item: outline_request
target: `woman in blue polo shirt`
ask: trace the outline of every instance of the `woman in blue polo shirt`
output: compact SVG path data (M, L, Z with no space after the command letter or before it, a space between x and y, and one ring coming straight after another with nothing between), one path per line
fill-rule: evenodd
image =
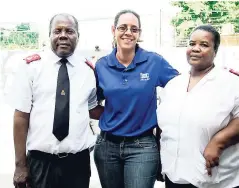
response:
M163 57L155 53L146 51L138 46L137 42L140 38L141 28L140 16L132 10L123 10L116 15L112 32L117 45L110 54L98 60L95 70L96 74L98 90L98 101L105 100L105 109L99 121L101 132L97 139L95 147L94 156L100 179L102 188L153 188L159 163L159 155L155 138L153 135L153 129L157 126L156 109L157 104L156 99L156 86L164 87L166 83L178 74Z

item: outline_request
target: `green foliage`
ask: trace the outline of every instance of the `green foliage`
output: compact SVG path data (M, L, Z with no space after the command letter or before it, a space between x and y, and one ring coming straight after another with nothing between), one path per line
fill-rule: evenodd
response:
M172 2L172 5L180 8L181 10L172 21L172 23L176 29L177 37L182 38L188 37L192 30L194 28L199 25L204 24L211 24L220 31L223 24L231 23L234 27L234 31L238 33L239 31L239 1L196 1L192 2L186 1L179 1L177 2Z
M16 30L19 31L26 31L30 30L30 24L28 23L21 23L21 24L16 26Z
M39 39L39 34L36 32L31 31L29 23L25 23L16 26L15 29L11 30L7 30L3 28L0 31L0 48L7 49L38 49Z

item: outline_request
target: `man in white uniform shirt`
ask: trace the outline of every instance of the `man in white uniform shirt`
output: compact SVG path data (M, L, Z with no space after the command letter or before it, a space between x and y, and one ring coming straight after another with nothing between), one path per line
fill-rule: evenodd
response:
M85 63L83 58L74 52L77 45L79 36L77 19L71 15L65 14L58 14L53 17L50 22L49 34L51 43L51 50L42 52L28 57L21 64L16 77L14 103L15 107L14 122L15 165L15 171L13 180L15 187L48 188L88 188L90 176L90 163L88 135L89 117L98 119L103 109L102 107L97 105L96 92L96 85L94 73ZM26 149L28 153L26 156Z

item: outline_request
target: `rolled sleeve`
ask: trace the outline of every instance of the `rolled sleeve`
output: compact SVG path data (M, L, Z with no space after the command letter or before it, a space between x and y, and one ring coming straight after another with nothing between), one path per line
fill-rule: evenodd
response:
M14 77L14 80L10 95L10 105L15 109L26 113L30 113L32 106L32 78L31 80L29 65L24 62L21 62L19 66L17 71Z
M97 104L97 100L96 89L94 88L91 93L88 99L88 109L90 110L96 107L98 103Z

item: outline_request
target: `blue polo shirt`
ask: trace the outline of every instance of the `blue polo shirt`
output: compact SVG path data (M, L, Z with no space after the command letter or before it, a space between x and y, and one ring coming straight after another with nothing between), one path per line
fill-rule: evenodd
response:
M156 111L157 105L156 86L164 87L167 83L167 82L177 75L178 75L178 71L173 68L163 57L153 52L149 52L137 46L135 56L131 64L127 68L121 64L119 62L116 57L116 49L113 50L112 53L99 59L96 64L95 71L97 83L97 92L98 100L105 100L105 109L99 120L99 126L102 131L106 131L118 136L136 136L141 134L148 130L157 127L157 122Z

